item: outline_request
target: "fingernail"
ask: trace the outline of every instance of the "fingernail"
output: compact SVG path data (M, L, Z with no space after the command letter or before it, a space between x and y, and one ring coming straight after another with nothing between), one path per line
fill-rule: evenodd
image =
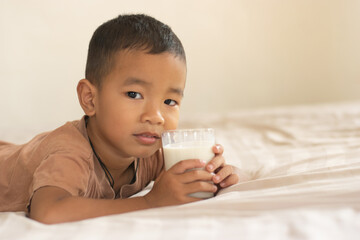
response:
M203 166L204 165L207 163L203 160L200 160L200 162Z
M214 153L219 153L221 151L221 147L219 145L215 145L215 148Z
M216 188L218 187L214 185L213 188L214 188L214 192L215 192L219 189Z
M213 170L214 166L211 164L210 164L207 166L208 170Z
M215 174L214 179L217 183L220 179L220 176L216 175Z
M225 187L227 185L223 182L221 183L220 184L221 187Z

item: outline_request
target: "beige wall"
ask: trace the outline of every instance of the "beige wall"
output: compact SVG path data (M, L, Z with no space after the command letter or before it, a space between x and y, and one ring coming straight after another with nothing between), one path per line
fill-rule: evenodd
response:
M0 0L0 105L1 111L0 134L2 129L20 125L20 128L55 127L66 121L79 118L83 113L78 105L75 89L77 81L84 76L84 67L88 42L93 32L98 25L120 13L139 12L147 13L169 24L183 41L188 56L188 84L182 110L183 114L212 111L220 112L238 108L247 108L360 99L359 89L360 79L360 0L352 0L180 0L176 1L156 0L136 0L130 1L108 0L59 1L55 0Z

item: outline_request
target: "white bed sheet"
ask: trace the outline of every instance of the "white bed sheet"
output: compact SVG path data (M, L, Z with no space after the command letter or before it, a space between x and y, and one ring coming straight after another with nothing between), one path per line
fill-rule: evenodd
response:
M182 120L181 128L198 127L212 127L216 129L217 141L225 147L225 156L228 162L237 166L251 175L252 181L237 184L223 191L217 197L199 202L180 206L153 209L125 214L115 215L76 222L47 226L26 218L23 213L0 213L0 239L177 239L360 239L360 102L348 103L237 111L222 115L193 116ZM150 186L139 194L146 194Z

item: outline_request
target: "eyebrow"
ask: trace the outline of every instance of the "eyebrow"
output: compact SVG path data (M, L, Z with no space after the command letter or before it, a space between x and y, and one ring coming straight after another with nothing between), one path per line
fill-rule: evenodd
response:
M145 81L141 79L135 78L129 77L131 78L126 79L126 81L124 83L125 86L134 85L139 85L148 86L153 84L150 82ZM171 88L167 91L169 92L177 94L183 97L183 90L179 88Z
M180 95L182 98L183 96L183 90L179 88L170 88L169 91L170 92Z

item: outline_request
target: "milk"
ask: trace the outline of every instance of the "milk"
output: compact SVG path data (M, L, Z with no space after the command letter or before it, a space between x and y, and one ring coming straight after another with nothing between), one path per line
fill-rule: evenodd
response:
M178 162L182 160L193 159L199 159L205 161L206 163L210 161L214 156L212 149L214 142L212 141L196 141L198 142L193 142L177 143L165 145L163 148L164 152L165 166L166 171ZM190 196L200 198L207 198L215 196L212 192L199 192L197 193L190 194Z

